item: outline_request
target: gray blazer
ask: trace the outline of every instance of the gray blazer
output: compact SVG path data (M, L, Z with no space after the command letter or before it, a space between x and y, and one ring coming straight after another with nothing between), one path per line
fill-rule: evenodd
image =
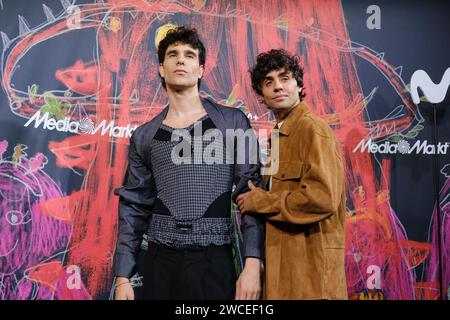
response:
M153 119L137 128L131 137L128 155L128 165L125 176L123 186L115 190L115 194L119 196L119 227L113 266L114 276L130 277L134 274L136 265L136 258L139 251L143 235L148 227L153 205L156 198L156 189L151 170L150 156L151 148L151 142L169 110L168 106ZM224 139L226 135L226 129L241 129L246 130L251 128L249 120L241 110L222 106L207 98L201 98L203 106L216 127L222 132ZM265 221L251 214L244 214L241 221L241 230L243 241L243 256L263 258L264 248ZM247 183L250 179L257 187L262 187L263 183L260 172L259 154L257 164L250 164L248 152L245 152L245 161L235 161L234 167L233 182L235 187L231 197L234 202L239 194L249 191ZM235 143L234 149L239 146Z

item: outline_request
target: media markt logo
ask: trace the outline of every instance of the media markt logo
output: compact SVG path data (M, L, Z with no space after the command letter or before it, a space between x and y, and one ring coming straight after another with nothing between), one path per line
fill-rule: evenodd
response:
M450 144L449 142L441 143L440 141L437 145L429 144L427 140L422 141L418 140L411 146L409 142L405 140L401 140L397 143L386 141L381 144L377 144L370 139L368 140L362 139L354 149L353 154L358 152L362 153L366 152L372 154L395 154L399 153L405 155L414 153L417 154L447 154L448 148Z
M400 140L397 145L397 151L401 153L402 154L408 154L409 150L410 150L410 146L409 142L408 142L404 140Z
M24 127L28 127L33 121L36 129L42 125L43 129L52 131L54 130L62 132L80 133L93 135L99 132L102 136L106 135L117 138L130 138L133 132L138 126L131 127L128 123L127 127L115 126L115 121L106 122L106 120L101 121L96 127L94 123L91 119L86 117L76 121L72 121L69 117L59 120L52 118L48 112L43 115L38 110L24 125Z
M79 131L84 134L93 134L94 130L95 130L93 121L89 118L82 118L79 122Z

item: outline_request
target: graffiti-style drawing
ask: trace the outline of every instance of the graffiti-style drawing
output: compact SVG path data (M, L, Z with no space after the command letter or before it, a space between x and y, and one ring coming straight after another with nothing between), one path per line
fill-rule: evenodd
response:
M299 55L305 67L306 100L332 127L342 145L346 174L347 208L346 270L350 299L436 299L440 278L436 273L435 226L429 243L412 241L390 203L391 161L372 154L353 151L360 141L412 141L424 127L424 119L412 100L402 76L402 66L394 66L384 59L384 54L350 40L342 6L339 0L311 1L259 1L257 5L250 1L177 1L109 0L79 3L62 0L59 9L42 4L42 24L31 27L23 14L18 16L19 34L15 37L2 32L1 82L8 104L0 111L23 119L24 129L30 136L37 128L60 132L62 140L48 142L46 153L53 153L58 168L84 178L78 191L63 192L43 170L47 159L42 153L28 160L22 145L10 158L1 158L0 164L2 221L9 235L0 238L1 299L71 299L111 297L112 278L111 269L117 229L117 200L112 190L121 185L126 159L128 139L135 127L152 118L165 106L166 98L157 71L156 45L166 29L173 25L188 24L198 29L207 47L206 69L200 92L228 106L244 109L256 130L273 128L273 119L252 91L248 72L257 54L275 47L282 47ZM91 36L93 58L89 60L76 57L64 67L48 68L41 71L66 89L58 90L32 82L21 88L15 85L15 77L33 49L68 35L78 35L80 43L66 44L76 48ZM401 101L386 114L376 119L368 113L377 88L364 96L355 66L358 59L369 63L386 81ZM449 244L448 193L450 184L448 178L441 194L444 229L441 234L446 250L442 254L447 257ZM427 268L424 279L415 273L415 268L420 265ZM444 284L449 284L450 268L446 266ZM6 154L7 143L3 142L0 154ZM8 6L0 2L2 10L8 10Z
M66 271L64 263L71 232L70 217L67 207L55 205L54 200L63 197L58 185L43 171L48 159L41 153L29 159L25 151L28 148L24 145L15 146L11 156L6 156L8 143L0 140L0 229L2 233L0 240L0 299L69 299L89 297L86 291L80 286L71 291L67 286L70 275Z
M441 283L442 291L448 295L444 298L448 300L450 293L450 270L447 263L450 261L450 205L450 164L446 164L440 171L445 178L445 183L439 194L441 218L440 216L441 228L438 228L438 218L437 220L438 211L436 207L434 208L432 219L430 223L429 241L431 245L431 252L429 257L426 262L427 265L425 279L424 283L433 286L433 290L428 295L423 297L425 299L436 299L439 294L439 282ZM439 267L443 269L442 280L441 278ZM441 251L439 251L438 241L440 241ZM443 266L438 266L441 260Z

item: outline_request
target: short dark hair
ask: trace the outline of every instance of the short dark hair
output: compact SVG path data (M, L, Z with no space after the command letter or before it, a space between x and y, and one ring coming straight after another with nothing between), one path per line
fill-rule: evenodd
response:
M262 89L262 84L267 74L273 70L284 69L291 72L296 81L298 86L303 89L299 94L300 101L302 101L305 96L303 82L303 69L300 65L300 58L296 55L292 55L284 49L273 49L269 51L259 54L257 58L256 64L250 71L253 91L254 90L258 95L263 96Z
M196 28L190 28L185 26L181 26L169 30L164 38L160 42L157 49L158 59L161 65L164 61L166 52L169 46L178 43L186 44L190 45L194 49L199 49L199 64L205 66L205 59L206 51L204 46L198 35ZM161 77L162 84L165 89L166 87L165 78ZM201 78L198 81L198 86L200 89Z

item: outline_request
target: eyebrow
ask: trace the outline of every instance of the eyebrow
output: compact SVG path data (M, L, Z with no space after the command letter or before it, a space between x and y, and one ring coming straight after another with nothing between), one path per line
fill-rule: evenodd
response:
M277 73L277 77L281 77L290 75L292 72L288 70L286 71L284 71L278 74ZM267 74L264 78L264 80L272 80L275 79L271 76L267 76Z
M197 55L196 51L191 49L187 49L187 50L182 51L186 54L187 53L188 53L192 54ZM178 54L178 50L174 49L170 49L172 50L168 50L166 53L166 55L168 55L172 53L174 53Z
M292 74L292 72L288 70L287 70L283 72L278 74L277 76L279 77L290 76L288 75Z
M191 53L195 55L197 55L197 52L196 51L191 49L188 49L183 52L187 53Z
M178 51L174 49L170 49L172 50L168 50L166 53L166 55L168 55L172 53L178 53Z

